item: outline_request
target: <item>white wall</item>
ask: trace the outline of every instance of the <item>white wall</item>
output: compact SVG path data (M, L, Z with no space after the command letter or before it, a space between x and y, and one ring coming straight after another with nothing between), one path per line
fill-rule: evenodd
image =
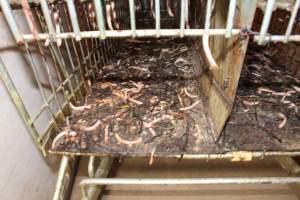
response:
M0 200L42 200L51 199L54 191L59 162L60 157L53 157L47 158L47 163L41 155L36 147L27 131L25 126L7 92L0 78L0 151L2 155L2 161L0 165ZM36 83L32 79L32 72L24 56L25 55L15 43L12 37L2 13L0 13L0 55L12 76L17 88L25 102L25 104L31 115L35 114L42 102ZM14 11L18 22L22 30L28 32L22 11ZM37 125L39 130L43 129L48 121L49 117L44 114ZM39 72L43 73L44 69L39 68Z

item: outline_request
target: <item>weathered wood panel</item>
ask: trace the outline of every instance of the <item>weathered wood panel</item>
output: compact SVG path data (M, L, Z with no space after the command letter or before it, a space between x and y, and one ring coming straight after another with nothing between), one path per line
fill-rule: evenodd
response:
M213 122L215 138L218 138L231 111L233 101L234 101L236 91L242 66L248 43L248 38L243 38L239 36L235 36L229 39L222 36L210 37L210 46L214 57L218 65L218 69L213 69L210 73L208 70L205 75L201 77L202 86L208 98L208 105L210 114ZM256 1L250 0L238 0L237 5L234 24L234 28L242 28L251 27L254 16L256 5ZM213 28L222 28L226 27L226 23L228 6L229 1L216 1L215 6L214 15L212 16L211 23Z

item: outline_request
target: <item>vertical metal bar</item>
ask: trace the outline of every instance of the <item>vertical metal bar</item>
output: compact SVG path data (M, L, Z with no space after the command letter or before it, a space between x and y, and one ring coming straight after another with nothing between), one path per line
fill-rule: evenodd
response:
M106 63L108 61L111 56L111 53L109 48L110 48L109 42L109 38L105 40L104 43L104 49L106 56Z
M42 86L40 78L38 74L34 60L29 49L28 43L25 40L25 47L27 54L29 58L30 65L33 72L33 74L37 83L40 93L40 94L42 98L47 111L52 118L54 122L56 127L58 127L58 125L55 118L54 113L51 108L47 100L46 95Z
M160 0L155 0L155 12L156 28L156 37L160 37Z
M79 41L81 39L80 30L77 18L76 10L74 4L74 0L67 0L67 4L70 16L71 21L73 29L73 30L76 36L75 37L76 40Z
M136 24L135 15L134 0L129 0L130 14L130 20L132 33L132 37L136 37Z
M61 162L58 174L58 176L54 193L53 198L53 200L60 200L61 193L63 189L64 184L63 184L66 172L67 172L67 170L69 162L69 157L67 156L63 156Z
M91 59L92 56L94 59L94 63L91 63L90 67L90 69L91 67L93 72L95 66L97 62L97 57L94 51L93 51L95 47L94 46L94 42L97 42L93 39L90 39L91 43L91 49L92 50L88 49L88 55ZM89 20L88 15L86 11L87 10L85 4L83 4L83 7L85 18L87 25L88 30L92 30L92 28L89 24ZM95 76L94 73L92 73L93 75L94 76ZM88 47L89 49L89 45L88 43Z
M230 38L232 35L232 31L234 20L236 5L236 0L230 0L228 15L227 20L226 30L226 34L225 36L226 38Z
M81 69L81 64L85 65L84 66L84 69L82 66L81 73L84 81L86 77L86 73L88 72L87 62L86 64L85 56L82 44L83 43L82 39L79 43L80 52L81 56L81 58L80 60L80 56L78 59L78 64L80 67ZM65 6L64 5L64 11L66 17L67 15L67 11ZM82 22L81 15L79 18L79 25L80 27L80 22ZM88 85L87 87L86 83L84 84L86 89L87 89ZM81 14L80 10L78 11L79 15ZM74 49L77 53L76 47ZM78 9L80 9L79 5L77 8ZM73 40L72 43L74 43ZM82 60L81 62L81 59L83 59ZM84 73L85 71L85 75ZM69 29L70 31L70 28Z
M204 53L210 66L209 65L209 69L214 69L218 68L217 64L212 55L209 45L209 34L210 22L212 10L212 0L208 0L207 3L206 13L205 22L205 29L204 34L202 37L202 42Z
M100 162L95 171L94 172L94 177L97 178L102 178L107 177L110 170L113 162L113 158L111 157L102 157ZM98 186L91 186L87 188L87 199L90 200L94 200L98 199L102 187L99 188Z
M117 42L116 38L113 38L113 45L114 55L117 51Z
M205 27L205 32L208 34L209 29L210 25L211 14L212 12L211 13L212 5L212 0L207 0L206 16L205 17L205 24L204 29Z
M31 118L23 102L21 97L16 88L6 68L1 57L0 58L0 76L10 96L16 107L22 118L22 119L26 126L31 136L38 147L39 148L41 148L40 143L39 145L38 139L39 135L37 130L33 123L29 123L31 122Z
M84 60L86 60L86 58L87 58L89 62L89 66L87 68L87 75L90 76L90 73L91 67L93 64L93 63L90 53L89 54L90 50L88 40L89 39L85 39L85 44L87 55ZM94 80L95 78L95 77L93 73L92 72L93 78Z
M32 11L29 4L27 0L22 0L21 2L23 11L25 15L26 21L27 19L27 24L28 24L33 37L34 41L38 41L39 35L37 26L33 16Z
M75 98L76 97L72 83L71 78L71 76L68 71L66 67L66 63L65 62L63 54L62 56L61 48L57 45L55 46L51 43L50 43L53 49L54 54L56 57L60 65L60 67L63 73L65 79L68 79L68 85L70 92L71 90L71 94L70 96ZM59 10L58 6L56 3L55 7L58 11ZM62 28L62 24L60 24L61 29ZM65 38L64 41L66 40Z
M2 10L3 13L9 26L12 33L18 45L19 44L23 44L24 42L23 38L20 32L14 16L8 0L0 0L0 2Z
M110 54L109 53L109 58L111 58L113 54L112 45L112 38L108 38L107 42L108 44L108 48L107 49L109 50Z
M67 52L68 57L70 62L72 71L71 73L74 74L75 80L77 86L80 86L79 79L78 81L78 76L77 76L75 67L72 56L70 50L69 45L67 39L63 39ZM79 90L80 98L82 98L83 97L82 92L83 91ZM64 29L62 25L61 26L61 30L64 31Z
M99 50L100 48L101 43L100 45L100 43L101 39L100 41L97 37L95 40L95 44L96 48L95 46L95 52L97 56L97 63L101 63L101 54Z
M185 0L181 0L181 4L180 19L180 37L183 37L184 36L185 22L185 10L186 10L185 8L186 4L185 6L186 1Z
M288 156L277 156L275 157L277 161L280 165L289 175L296 176L300 176L300 167L298 163L292 158L294 157Z
M62 55L61 51L59 47L53 47L53 51L59 62L61 67L60 67L63 72L63 73L65 77L65 79L68 79L68 82L69 88L71 92L71 96L74 96L75 98L75 94L73 86L71 81L71 77L68 72L66 66L64 59L64 57Z
M104 39L106 38L105 29L104 17L103 12L103 8L101 0L94 0L95 7L96 11L96 15L98 27L100 32L100 39Z
M46 57L39 42L37 42L38 48L40 53L42 57L43 62L47 72L48 78L51 88L52 92L54 96L54 101L58 106L61 112L63 113L63 111L62 106L58 100L58 99L57 95L56 90L53 83L51 74L49 66L46 60Z
M106 50L105 52L106 48L105 45L105 41L101 41L101 45L100 43L101 47L101 52L104 64L108 61L108 56Z
M185 28L188 29L190 28L189 23L189 2L188 1L190 0L185 0Z
M48 4L46 0L40 0L41 2L41 8L46 22L48 29L49 32L53 38L54 40L55 36L55 30L49 10Z
M88 170L88 175L90 178L94 177L95 169L94 171L95 156L91 156L89 157Z
M68 94L67 93L64 87L63 81L64 82L62 75L63 76L65 75L63 74L64 75L61 74L59 70L62 70L62 64L58 58L57 57L57 53L55 53L54 47L52 42L50 40L50 51L52 58L54 62L55 68L55 70L58 76L60 82L62 86L63 93L66 101L69 102ZM45 32L46 30L45 26L42 22L42 18L40 13L38 12L36 12L39 20L39 22L43 31ZM69 80L68 83L70 84ZM58 61L58 66L57 64Z
M115 43L114 38L111 38L111 47L113 55L115 54Z
M83 61L86 63L86 75L90 77L91 77L91 72L90 74L91 69L90 69L93 64L92 61L90 54L89 43L88 44L89 39L88 38L84 38L85 52L82 47L81 50L83 51L84 59ZM85 9L84 3L82 3L81 5L80 3L80 8L82 11L82 17L85 18L86 18ZM82 18L81 21L83 24L84 27L85 25L89 28L88 24L86 24ZM95 79L95 77L93 73L92 74L92 78ZM88 61L90 63L87 63L87 59ZM87 55L84 54L86 53Z
M80 62L79 55L77 50L76 45L73 38L71 40L73 49L74 51L77 63L76 69L76 71L78 67L79 69L79 71L81 76L81 80L84 82L85 78L82 71L82 67ZM68 31L71 31L70 23L68 19L66 7L64 6L63 5L63 9L66 20L67 27ZM80 85L79 88L80 94L82 94L81 90L80 89ZM80 47L81 46L81 42L79 42ZM84 84L85 89L86 87L86 85ZM76 78L76 73L75 76Z
M99 50L100 48L101 43L100 42L101 40L97 38L95 38L95 51L97 59L97 63L101 63L101 54Z
M294 22L295 22L295 19L297 15L300 3L300 0L296 0L291 16L289 22L285 35L285 37L284 41L287 42L288 42L289 37L292 31Z
M55 65L55 69L61 84L63 92L64 97L66 102L70 104L70 100L69 96L74 97L75 97L75 95L73 87L71 81L71 75L70 77L66 69L64 60L62 56L59 48L53 44L54 43L50 41L50 52L53 59ZM37 14L39 21L40 25L44 32L46 31L46 28L42 20L42 17L40 13L38 11ZM69 94L67 90L65 90L65 82L67 83L69 91L71 91L71 95ZM57 60L58 66L56 63Z
M56 93L57 92L55 88L52 80L52 76L51 76L49 67L46 61L46 57L39 42L36 43L38 43L38 47L42 57L43 57L43 61L46 69L47 71L49 81L51 86L52 92L55 98L54 100L58 106L60 111L63 115L64 118L65 116L63 110L62 105L60 102ZM46 1L47 0L41 0L41 5L44 16L48 29L48 30L52 36L53 37L55 37L55 30L52 21L49 11L48 5ZM39 13L36 8L36 10L35 10L38 16L40 22L41 22L40 19ZM51 53L53 60L55 63L56 66L56 63L51 50ZM43 27L42 28L45 32L45 28ZM54 67L56 68L58 66ZM42 23L41 25L43 26ZM64 92L63 94L65 94ZM59 74L58 75L59 77Z
M266 7L266 8L262 24L259 37L258 44L261 45L265 42L265 38L267 33L270 22L271 17L272 15L273 9L275 2L275 0L268 0Z
M103 49L103 41L99 41L99 48L98 48L100 53L102 62L102 66L106 65L105 64L105 51Z

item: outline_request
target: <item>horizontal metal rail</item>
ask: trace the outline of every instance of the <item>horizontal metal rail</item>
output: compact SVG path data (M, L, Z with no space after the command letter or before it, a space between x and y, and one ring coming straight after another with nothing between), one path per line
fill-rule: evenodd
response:
M212 35L225 35L225 34L227 30L225 29L211 29L207 30L203 29L186 29L184 32L184 36L201 36L207 33L207 34ZM106 30L105 33L106 37L116 37L114 38L132 37L133 35L132 30L124 30L120 31L114 30ZM136 35L136 37L147 37L156 36L157 30L155 29L148 29L146 30L137 30L135 31ZM160 31L160 36L166 37L167 36L180 36L182 30L178 29L163 29L161 30ZM100 31L84 31L82 32L81 33L81 38L98 38L102 35ZM66 32L68 33L64 33L56 34L56 37L62 39L75 38L76 34L72 32ZM38 35L38 40L45 40L50 38L51 37L49 33L41 33L39 34ZM24 40L29 41L34 41L35 39L33 35L31 34L24 34L23 36ZM239 29L233 29L231 34L236 35L238 34L242 31Z
M228 9L227 22L226 27L219 29L210 28L210 14L215 8L211 7L212 3L208 0L206 14L205 25L205 29L190 29L185 27L188 20L188 9L189 3L185 0L181 0L179 29L161 29L161 19L160 14L162 10L160 5L160 1L156 0L151 1L156 6L153 12L153 16L155 19L155 29L136 29L136 22L134 1L130 0L125 2L129 4L127 13L130 20L130 24L131 26L129 30L105 30L105 21L108 16L104 16L104 7L101 1L94 0L93 3L96 13L96 19L98 27L98 31L80 31L80 29L76 12L76 6L74 4L74 0L67 0L67 5L73 30L73 32L69 32L59 33L53 32L53 26L48 12L46 11L47 7L45 0L40 1L47 22L49 33L29 34L22 34L18 28L17 24L10 7L10 1L6 0L1 0L1 5L4 15L17 42L21 44L23 40L28 41L41 40L45 40L53 38L60 38L65 39L74 38L78 41L84 38L99 38L104 39L107 37L157 37L178 36L182 37L187 36L204 36L205 45L207 43L209 35L221 35L227 38L229 38L241 32L240 29L244 27L234 28L234 21L237 4L237 0L230 0ZM288 27L284 35L284 39L268 36L268 29L274 9L278 7L281 8L275 0L269 0L264 3L262 1L258 1L257 6L262 7L265 11L262 24L257 41L261 45L267 42L278 41L282 41L286 42L293 41L300 41L299 35L291 35L292 29L295 23L297 13L299 9L299 0L297 0L293 3L284 3L285 7L288 7L291 14ZM104 3L107 4L106 0Z
M266 42L286 42L286 36L282 35L268 35L270 36L266 36L264 40ZM288 41L291 42L299 42L300 40L300 35L291 35L288 37ZM254 40L257 41L259 40L259 36L254 36Z
M226 159L233 160L238 157L241 160L245 160L244 157L248 157L247 160L249 160L249 156L252 159L257 158L261 158L277 156L300 156L300 151L291 152L281 151L273 151L269 152L261 151L246 151L244 152L237 151L233 152L224 153L204 154L195 154L165 155L161 155L163 156L156 155L157 158L165 158L186 159L196 159L211 160ZM79 152L81 153L69 152L64 152L48 150L50 151L48 152L59 155L80 156L114 156L110 154L105 154L91 153ZM141 155L140 157L145 157L145 155ZM125 156L126 158L125 154L120 156ZM140 156L135 156L138 157Z
M87 186L121 185L202 185L225 184L293 184L300 183L300 177L244 177L242 178L193 178L163 179L146 179L124 178L93 178L83 179L80 183L80 187L81 191L82 199L86 200L88 197L86 189Z
M92 185L198 185L221 184L291 184L300 183L300 177L243 177L241 178L191 178L163 179L157 179L151 178L145 179L123 178L90 178L82 180L80 183L81 186Z

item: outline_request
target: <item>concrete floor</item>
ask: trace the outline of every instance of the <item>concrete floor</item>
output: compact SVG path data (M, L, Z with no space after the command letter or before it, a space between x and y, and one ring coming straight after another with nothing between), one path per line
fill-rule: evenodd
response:
M265 160L258 160L250 162L234 163L227 161L211 161L187 160L179 161L171 159L167 160L155 160L152 166L148 166L148 160L144 159L125 159L120 163L116 162L113 167L112 172L110 176L115 177L140 178L187 178L216 177L249 177L262 176L266 177L273 176L288 176L275 161L269 159ZM188 186L110 186L106 188L101 199L106 200L140 199L147 200L161 199L165 200L170 199L175 200L180 199L189 200L193 199L212 200L235 200L239 199L246 200L293 200L300 199L300 187L293 185L218 185ZM80 199L80 194L78 184L83 176L87 176L87 160L83 159L80 165L79 173L77 177L72 196L72 200Z

